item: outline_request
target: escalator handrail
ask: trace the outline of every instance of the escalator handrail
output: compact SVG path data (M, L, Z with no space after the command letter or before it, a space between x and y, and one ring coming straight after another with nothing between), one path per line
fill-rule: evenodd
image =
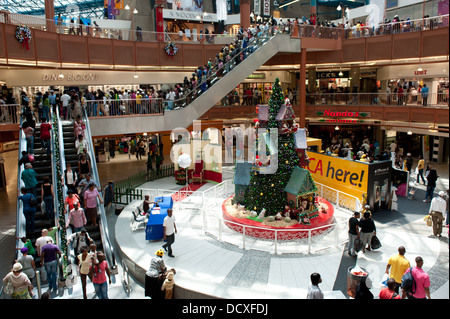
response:
M187 99L187 96L194 94L200 89L203 82L207 82L216 77L220 70L225 70L229 65L233 64L236 59L244 52L247 51L255 45L253 40L248 46L242 49L237 53L227 62L223 64L222 68L212 67L216 70L209 75L206 79L202 81L197 83L196 87L183 95L183 97L171 102L178 104L182 101ZM264 45L271 39L275 37L276 34L270 36L271 28L259 38L256 41L259 39L263 39L267 40L263 43L255 50L249 54L249 56L258 50ZM208 87L205 92L210 88ZM194 99L190 102L192 102L196 99ZM232 70L228 71L231 72Z
M99 216L100 220L99 226L103 248L103 251L106 257L111 268L115 268L116 266L114 251L110 238L109 233L105 209L103 205L99 201L97 197L97 205L99 213L97 215ZM91 167L93 178L97 183L100 186L100 181L95 158L95 153L93 145L93 140L90 128L89 119L86 111L84 107L82 110L86 128L85 131L86 140L88 140L88 154L90 155ZM102 198L103 190L99 192Z
M19 238L26 237L26 221L25 216L23 212L23 205L22 201L17 198L17 204L16 227L16 239L16 247L21 249L24 245ZM27 142L23 130L19 128L19 148L18 163L22 156L22 151L27 151ZM25 186L25 185L21 178L22 173L24 170L24 165L19 165L18 170L17 179L18 193L20 193L21 188ZM15 260L17 260L19 256L19 250L15 249ZM22 127L23 121L22 117L20 117L20 127Z
M59 203L58 198L57 177L57 173L55 155L56 150L55 149L55 140L54 136L56 128L55 127L52 122L50 134L50 144L52 156L51 157L51 165L52 179L53 197L54 211L58 212ZM54 220L56 227L58 226L58 222L59 218L58 214L56 212L54 215ZM58 230L56 238L57 244L59 247L60 245L60 233ZM50 119L54 120L53 119L53 115L54 116L52 108L50 108Z

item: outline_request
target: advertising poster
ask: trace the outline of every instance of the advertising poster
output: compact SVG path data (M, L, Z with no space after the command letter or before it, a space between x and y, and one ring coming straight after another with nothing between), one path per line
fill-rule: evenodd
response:
M266 16L270 16L270 0L262 0L263 2L263 15Z

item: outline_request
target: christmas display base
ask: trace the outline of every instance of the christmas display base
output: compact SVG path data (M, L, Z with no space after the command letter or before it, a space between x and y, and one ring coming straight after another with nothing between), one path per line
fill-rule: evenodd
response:
M229 228L239 233L242 233L245 225L245 235L262 239L275 239L275 229L277 232L277 240L294 240L308 237L309 230L312 230L310 235L315 236L329 230L334 222L334 208L332 204L319 196L317 201L324 207L326 207L326 213L320 212L318 216L309 220L309 224L299 224L297 220L293 220L288 223L283 220L268 222L266 218L263 222L248 218L248 213L244 215L244 210L239 210L236 206L232 204L232 196L231 196L223 202L222 206L223 220L225 225Z

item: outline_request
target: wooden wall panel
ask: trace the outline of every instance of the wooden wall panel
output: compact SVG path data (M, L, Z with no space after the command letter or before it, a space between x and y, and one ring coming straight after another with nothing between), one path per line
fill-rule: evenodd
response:
M344 40L342 45L343 51L342 58L342 62L350 62L354 61L356 62L365 60L365 52L366 48L365 43L365 38L361 38L357 39L350 39L345 41Z
M422 56L430 56L449 55L449 28L441 28L443 29L429 30L422 32L422 51L423 49Z
M59 44L58 33L47 32L39 30L34 30L35 39L36 43L35 42L36 52L36 57L38 61L60 61L59 49L58 48Z
M163 50L160 46L160 42L140 42L136 44L136 64L140 66L159 66L160 64L159 60L160 56L159 51Z
M333 51L317 51L317 62L318 64L327 63L340 63L341 57L341 51L335 50Z
M15 36L16 29L16 25L5 24L5 41L7 49L8 57L10 59L34 60L35 60L35 54L34 43L36 40L34 34L36 33L32 29L32 40L29 44L29 50L26 49L22 44L18 42Z
M0 23L0 58L5 58L6 56L6 46L4 44L5 39L4 35L4 31L5 25L6 24Z
M114 64L117 65L134 65L136 64L135 57L135 47L134 42L128 41L113 41L113 56Z
M87 39L88 38L84 37L73 35L60 34L61 58L63 63L83 63L88 64L89 62L88 58Z
M203 47L195 44L187 44L183 45L183 52L184 60L183 62L184 66L190 66L197 67L205 64L204 52ZM210 60L214 61L214 58Z
M409 32L411 33L396 34L392 35L393 39L392 42L392 59L411 58L419 57L420 51L420 32Z
M89 58L91 64L98 64L113 65L114 63L112 51L112 41L109 39L92 38L88 38ZM121 42L127 42L126 40Z
M390 35L389 36L371 37L366 38L366 45L365 49L367 53L366 54L367 61L376 60L391 60L392 39Z

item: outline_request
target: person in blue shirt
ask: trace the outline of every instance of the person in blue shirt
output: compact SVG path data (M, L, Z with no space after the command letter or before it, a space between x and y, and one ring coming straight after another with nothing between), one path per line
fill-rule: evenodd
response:
M33 197L36 201L37 201L36 197L32 194L28 192L28 191L24 186L21 190L22 195L17 197L19 201L20 199L23 203L23 213L25 217L26 221L26 229L27 233L34 232L35 228L35 222L36 206L31 203Z
M427 84L424 84L422 89L421 92L422 96L423 106L427 106L427 101L429 90L429 88L425 85Z
M36 178L37 174L32 167L31 163L26 163L25 166L25 170L22 172L21 177L25 185L25 188L28 189L28 192L31 192L36 198L37 194L37 189L36 189L38 182Z

